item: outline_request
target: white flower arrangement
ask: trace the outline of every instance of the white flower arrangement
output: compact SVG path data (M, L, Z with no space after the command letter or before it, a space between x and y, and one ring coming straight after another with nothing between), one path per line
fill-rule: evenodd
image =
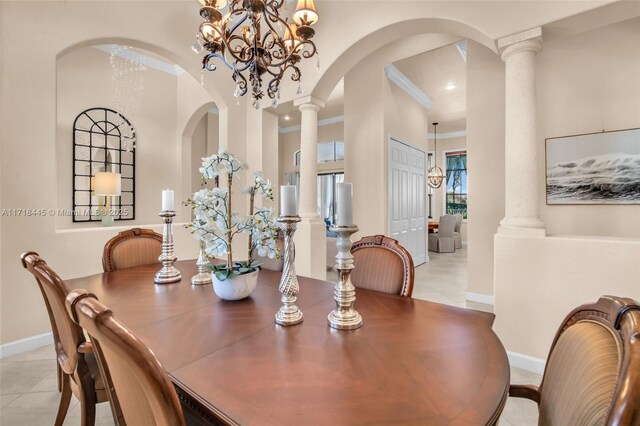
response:
M185 203L193 208L194 218L189 226L194 237L204 243L205 253L210 257L226 257L227 263L210 266L219 280L223 281L232 277L256 271L260 264L252 259L255 252L260 256L272 258L279 256L276 244L278 229L273 220L273 209L264 207L254 208L256 194L266 199L273 200L272 183L259 172L253 173L253 185L243 188L242 192L250 196L249 214L243 217L232 210L231 197L233 182L239 171L248 169L248 164L225 150L221 150L218 154L203 158L202 166L199 170L205 183L209 180L218 178L218 182L226 177L227 188L202 189L194 193L191 199ZM232 241L235 236L244 233L249 235L248 252L248 261L233 262Z

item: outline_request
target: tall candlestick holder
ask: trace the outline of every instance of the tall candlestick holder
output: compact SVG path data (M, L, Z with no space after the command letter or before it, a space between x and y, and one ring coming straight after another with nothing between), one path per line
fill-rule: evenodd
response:
M211 273L205 266L209 264L209 260L206 254L204 242L200 241L200 246L199 255L196 264L198 273L191 278L191 285L204 285L211 284L212 280Z
M175 211L162 210L158 215L163 218L164 223L163 228L163 233L162 252L159 259L163 266L161 270L156 273L154 280L156 284L165 284L180 281L182 277L180 271L173 266L174 263L177 259L174 252L174 246L172 226L172 220L175 215Z
M351 235L359 230L358 226L353 225L351 226L334 226L330 227L330 231L337 233L336 243L338 251L335 266L339 273L339 279L334 289L334 299L336 303L336 308L329 314L327 319L330 327L341 330L351 330L359 328L364 324L361 316L354 308L356 298L355 293L355 287L352 283L350 278L351 272L354 268L354 259L351 253L352 242Z
M301 221L300 216L280 216L275 220L279 223L284 235L284 261L283 270L279 286L279 290L282 296L281 300L283 304L275 316L275 322L282 326L290 326L298 324L303 321L303 314L300 309L296 306L297 296L299 289L299 285L295 269L295 245L293 240L293 236L297 227L297 223Z

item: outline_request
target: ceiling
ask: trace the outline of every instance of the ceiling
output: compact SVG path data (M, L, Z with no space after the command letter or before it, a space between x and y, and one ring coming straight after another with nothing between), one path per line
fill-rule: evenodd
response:
M466 45L464 41L459 43L447 46L395 62L392 64L409 79L425 94L433 101L433 107L428 112L429 122L439 122L438 134L466 130ZM333 90L324 107L320 110L318 118L321 120L344 115L344 80L342 79ZM299 126L301 115L297 108L290 102L276 108L273 112L279 116L279 128L285 128Z
M433 101L433 108L427 112L430 123L439 122L438 134L456 131L466 130L466 61L464 56L467 49L453 44L399 61L392 64L407 77L423 92ZM433 132L432 126L429 133Z

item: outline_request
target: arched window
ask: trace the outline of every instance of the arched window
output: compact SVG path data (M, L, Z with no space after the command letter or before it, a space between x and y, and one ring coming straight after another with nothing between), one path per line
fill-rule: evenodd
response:
M121 174L121 195L112 197L111 202L111 209L116 213L113 220L135 220L135 145L136 135L134 127L123 115L111 109L105 108L91 108L80 113L73 123L73 222L92 222L101 220L97 209L105 204L104 197L95 196L92 191L93 178L96 172L113 172Z

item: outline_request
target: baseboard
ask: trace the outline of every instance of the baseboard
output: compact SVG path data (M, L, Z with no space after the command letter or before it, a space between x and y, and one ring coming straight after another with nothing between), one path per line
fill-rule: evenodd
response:
M53 343L53 337L51 332L46 333L0 345L0 359L10 356L27 352Z
M478 293L468 292L466 294L466 299L469 301L485 304L490 305L494 305L494 297L491 295L482 294Z
M544 373L545 365L545 360L530 356L510 351L507 351L507 353L510 365L533 373L541 375Z

